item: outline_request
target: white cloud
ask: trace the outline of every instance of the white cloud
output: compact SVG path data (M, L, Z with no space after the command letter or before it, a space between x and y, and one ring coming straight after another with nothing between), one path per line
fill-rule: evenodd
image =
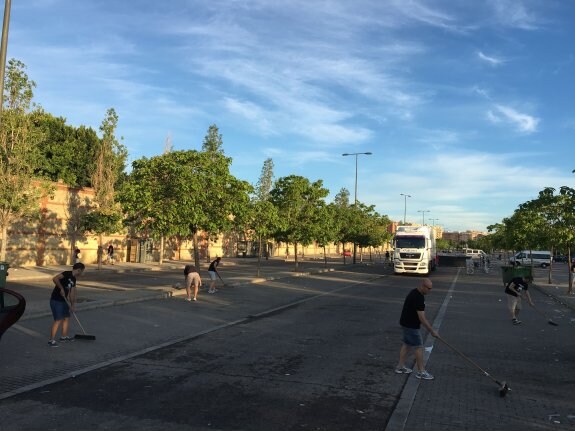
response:
M438 223L453 230L477 229L482 231L487 225L499 222L505 217L510 216L519 204L535 198L540 190L548 186L557 187L568 182L571 178L553 168L543 168L537 163L528 163L540 158L541 154L523 152L495 154L476 152L451 151L433 155L426 152L419 157L412 153L402 164L380 172L363 173L363 177L370 179L362 183L362 195L361 199L376 205L378 212L389 215L394 220L403 219L404 199L399 193L406 193L413 196L407 200L407 221L421 223L421 215L417 210L430 210L424 217L440 219ZM381 184L395 185L393 187L381 187Z
M532 133L536 132L540 119L536 117L527 114L521 113L510 107L502 105L495 105L494 110L489 110L487 113L487 118L494 123L509 123L514 125L520 132L527 133Z
M224 106L232 114L237 115L249 121L251 126L256 127L264 136L277 135L277 131L273 128L273 120L270 119L270 116L266 110L252 102L238 100L231 97L226 97L224 100Z
M437 9L432 9L427 5L415 0L393 0L392 3L400 12L411 19L431 26L454 30L457 30L456 20L452 16Z
M504 60L491 56L489 56L480 51L476 55L483 61L484 61L493 66L497 66L505 62L504 61Z
M499 23L505 26L525 30L536 30L539 26L539 20L537 16L533 11L529 11L526 6L524 0L491 0L490 3L494 9L496 18L498 19Z
M443 130L438 129L434 130L427 130L423 132L423 136L417 139L417 141L422 143L431 145L435 149L437 150L449 145L459 142L459 135L457 132L450 130Z

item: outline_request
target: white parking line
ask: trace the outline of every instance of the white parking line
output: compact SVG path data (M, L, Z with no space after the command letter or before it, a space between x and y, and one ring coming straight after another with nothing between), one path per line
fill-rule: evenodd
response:
M384 431L403 431L410 413L417 391L420 381L413 374L409 377L401 393L397 404ZM432 325L434 329L438 332L443 320L454 289L458 279L461 269L458 269L456 274ZM424 366L427 362L433 349L435 338L428 334L424 342Z

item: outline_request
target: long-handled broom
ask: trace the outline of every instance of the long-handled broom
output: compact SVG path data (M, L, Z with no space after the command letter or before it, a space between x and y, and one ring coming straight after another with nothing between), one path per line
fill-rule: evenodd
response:
M484 375L488 377L498 385L499 389L499 394L503 399L506 395L511 389L505 381L499 381L493 377L472 360L442 338L438 336L438 339L464 359L472 365L478 369L483 372Z
M94 335L87 334L84 328L78 318L75 312L72 312L73 315L76 321L80 327L83 333L84 334L75 334L74 338L76 339L91 340L96 340L96 336Z

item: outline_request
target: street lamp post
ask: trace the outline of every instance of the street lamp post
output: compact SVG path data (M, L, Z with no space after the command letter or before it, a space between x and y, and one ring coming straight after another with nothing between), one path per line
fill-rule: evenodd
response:
M0 44L0 125L1 123L1 119L3 103L4 84L6 56L8 39L9 25L10 20L11 0L5 0L5 4L3 22L1 43Z
M358 156L361 155L372 155L372 153L370 152L358 152L356 153L343 153L342 156L355 156L355 169L354 202L354 206L357 206L357 188L358 166ZM354 241L353 248L353 264L357 263L356 262L357 250L357 243L358 242Z
M410 199L411 195L402 193L399 194L402 196L404 196L404 213L403 224L406 225L406 203L408 196Z
M422 213L422 225L425 225L425 214L426 212L430 212L430 210L419 210L417 211Z
M435 225L435 222L439 220L438 218L432 218L428 219L431 220L434 228Z

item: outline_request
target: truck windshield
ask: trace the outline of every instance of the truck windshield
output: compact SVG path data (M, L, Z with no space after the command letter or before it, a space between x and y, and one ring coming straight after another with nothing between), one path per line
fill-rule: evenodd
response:
M418 249L425 248L425 237L421 236L399 236L401 237L396 237L395 242L395 248L413 248Z

